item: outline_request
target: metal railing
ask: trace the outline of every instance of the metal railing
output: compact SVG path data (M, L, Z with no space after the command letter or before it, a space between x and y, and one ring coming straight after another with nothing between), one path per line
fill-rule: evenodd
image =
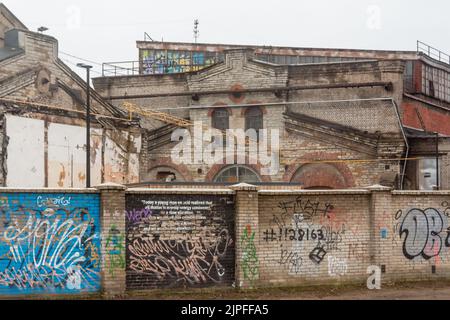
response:
M418 53L422 53L433 59L438 60L436 61L447 63L445 64L450 64L450 55L439 50L423 42L419 41L417 41L417 51Z
M140 73L140 62L138 61L125 61L121 62L115 62L103 63L102 66L102 76L106 77L113 76L122 76L139 75Z

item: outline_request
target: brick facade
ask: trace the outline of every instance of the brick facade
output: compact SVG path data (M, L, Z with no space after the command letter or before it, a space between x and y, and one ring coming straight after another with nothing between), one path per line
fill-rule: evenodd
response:
M128 95L149 94L148 98L132 99L133 102L182 117L188 116L192 122L201 122L206 126L212 126L212 111L216 108L225 105L229 111L229 129L245 129L247 104L261 107L264 129L280 131L280 168L276 174L262 175L262 165L247 161L244 165L257 173L262 182L298 182L309 188L321 187L334 188L364 187L381 182L387 174L400 175L403 166L397 161L383 160L401 158L405 150L405 142L394 102L399 103L403 89L403 61L364 61L351 63L295 66L277 66L255 60L254 51L249 49L234 49L226 52L224 62L194 73L184 74L95 79L95 86L103 96L124 94ZM159 125L151 120L146 128L149 130L141 156L141 182L158 181L158 171L171 172L177 177L176 181L213 182L219 173L231 164L224 161L211 165L203 163L178 164L171 160L171 153L176 144L172 142L170 135L177 127L164 131L153 130ZM312 86L321 84L338 85L342 88L273 92L271 88L280 88L288 86ZM305 178L299 173L301 167L310 162L318 176ZM336 161L330 164L338 171L333 174L326 170L322 172L323 165L315 166L315 162L325 160ZM358 88L355 83L392 83L393 91L379 86ZM198 92L198 98L183 96L182 93ZM233 95L237 87L240 91L238 101ZM150 96L164 94L166 99ZM117 105L121 105L121 100L113 100ZM200 141L192 141L197 148ZM378 100L380 96L386 97L386 100ZM326 100L337 102L315 102ZM339 181L335 180L340 176L344 177Z

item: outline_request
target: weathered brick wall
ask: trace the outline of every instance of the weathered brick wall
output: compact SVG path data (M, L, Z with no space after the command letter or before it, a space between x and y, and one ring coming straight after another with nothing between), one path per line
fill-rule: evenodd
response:
M402 61L380 62L368 62L297 66L293 67L269 66L253 61L251 51L238 50L227 52L225 62L187 77L185 86L182 91L198 92L215 91L214 94L201 95L198 101L187 99L183 102L179 97L172 97L175 107L195 107L189 110L189 118L193 121L200 121L205 125L212 125L213 106L227 105L230 114L229 123L232 129L245 128L245 105L261 104L263 112L263 124L265 129L278 129L280 134L280 169L276 175L262 176L262 165L251 165L247 160L247 166L254 170L264 182L290 182L294 173L299 169L302 162L320 160L336 160L342 164L338 170L343 175L353 175L350 183L345 183L344 187L363 187L380 183L381 176L387 174L401 174L401 168L398 161L388 161L357 163L346 160L369 160L401 158L404 154L405 142L401 130L398 116L391 100L370 100L381 96L400 101L403 82L403 65ZM204 163L176 164L171 161L171 153L175 143L166 143L155 148L143 150L148 154L140 157L146 169L141 172L141 179L156 181L154 172L164 165L164 171L177 171L181 181L213 181L216 176L227 164L208 165ZM334 137L326 128L320 131L320 124L308 129L300 125L296 131L287 131L287 121L283 114L289 111L359 130L360 134L379 135L378 139L368 141L352 136L351 129L342 129L345 133L343 137ZM393 83L394 91L386 91L384 87L362 88L346 88L315 90L293 90L288 93L260 92L244 92L237 97L226 91L235 89L268 88L300 85L304 86L322 84L350 84L385 81ZM175 92L181 89L180 84L182 77L178 75L167 75L160 77L142 77L142 83L135 88L142 94L149 92L159 93L162 89L156 85L161 84L167 92ZM144 106L164 106L166 102L160 101L156 98L138 100ZM110 81L125 84L124 78ZM326 101L335 101L330 103L321 102L307 103L305 101ZM185 112L186 108L181 108L172 112ZM130 78L130 86L137 80ZM347 101L353 99L366 99L362 101ZM302 100L306 103L291 104ZM265 105L272 102L279 105ZM199 141L193 141L197 147ZM205 149L209 143L204 142Z
M332 192L309 192L285 194L280 195L269 191L260 193L259 200L259 236L260 250L258 254L260 261L260 285L288 286L360 279L365 277L367 266L370 266L368 251L370 237L369 214L369 206L370 192L356 191L338 193Z
M410 281L433 280L448 277L450 270L450 232L449 219L450 211L450 192L438 192L390 191L390 189L376 187L365 190L353 190L348 192L318 191L306 191L300 192L267 190L259 192L258 202L259 214L259 237L256 241L256 253L259 263L259 276L256 286L287 286L357 282L364 283L367 278L367 267L378 266L382 272L382 282L412 280Z
M234 196L228 191L194 192L176 191L172 192L138 191L128 190L126 199L126 290L141 290L186 287L210 287L231 286L234 282L235 270Z
M450 194L446 192L395 192L391 193L386 192L381 194L382 199L385 204L381 206L375 217L374 233L376 241L376 254L379 265L386 265L386 272L385 277L389 279L422 280L449 277L450 271L450 226L449 222L450 208Z
M102 293L107 298L121 296L127 292L179 288L227 287L250 288L275 286L284 287L327 284L366 283L368 267L375 266L382 270L382 283L407 280L436 280L449 277L450 271L450 192L393 191L380 186L342 191L308 191L277 187L259 187L243 184L221 189L188 187L172 188L127 189L122 185L104 184L95 189L27 190L2 189L0 195L1 220L0 225L0 297L23 295L82 295Z
M82 192L58 190L53 191L35 190L25 191L4 189L0 192L1 221L0 226L0 296L29 295L55 295L85 294L99 292L101 287L101 257L100 242L101 236L100 213L100 201L98 193L91 191Z
M126 235L125 216L125 187L120 185L110 184L105 184L97 187L101 192L102 224L102 291L107 296L119 295L125 292L125 280L126 276L125 271L125 239Z

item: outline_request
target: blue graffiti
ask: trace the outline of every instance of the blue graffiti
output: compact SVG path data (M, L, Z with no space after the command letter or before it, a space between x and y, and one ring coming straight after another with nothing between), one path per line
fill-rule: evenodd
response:
M100 227L99 194L53 194L15 193L7 194L1 193L0 198L0 295L30 294L74 294L96 292L100 291Z

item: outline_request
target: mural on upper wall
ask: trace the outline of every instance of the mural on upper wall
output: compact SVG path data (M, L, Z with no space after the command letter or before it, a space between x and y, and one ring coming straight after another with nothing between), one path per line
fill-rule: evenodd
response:
M170 74L197 71L201 69L214 64L218 62L219 60L215 53L203 52L180 51L164 50L142 50L142 62L143 74Z
M443 202L440 207L430 208L425 209L415 208L403 211L403 210L398 211L395 215L394 237L402 241L402 252L406 259L413 261L431 261L437 264L444 259L444 255L450 253L450 227L449 222L450 210L450 206L448 202Z
M234 280L235 268L234 196L188 195L137 195L127 195L126 202L126 280L127 290L140 290L160 288L188 287L231 286Z
M40 294L76 294L96 292L100 291L100 269L101 265L100 248L100 200L98 194L69 194L1 193L0 198L1 219L0 224L0 295Z

